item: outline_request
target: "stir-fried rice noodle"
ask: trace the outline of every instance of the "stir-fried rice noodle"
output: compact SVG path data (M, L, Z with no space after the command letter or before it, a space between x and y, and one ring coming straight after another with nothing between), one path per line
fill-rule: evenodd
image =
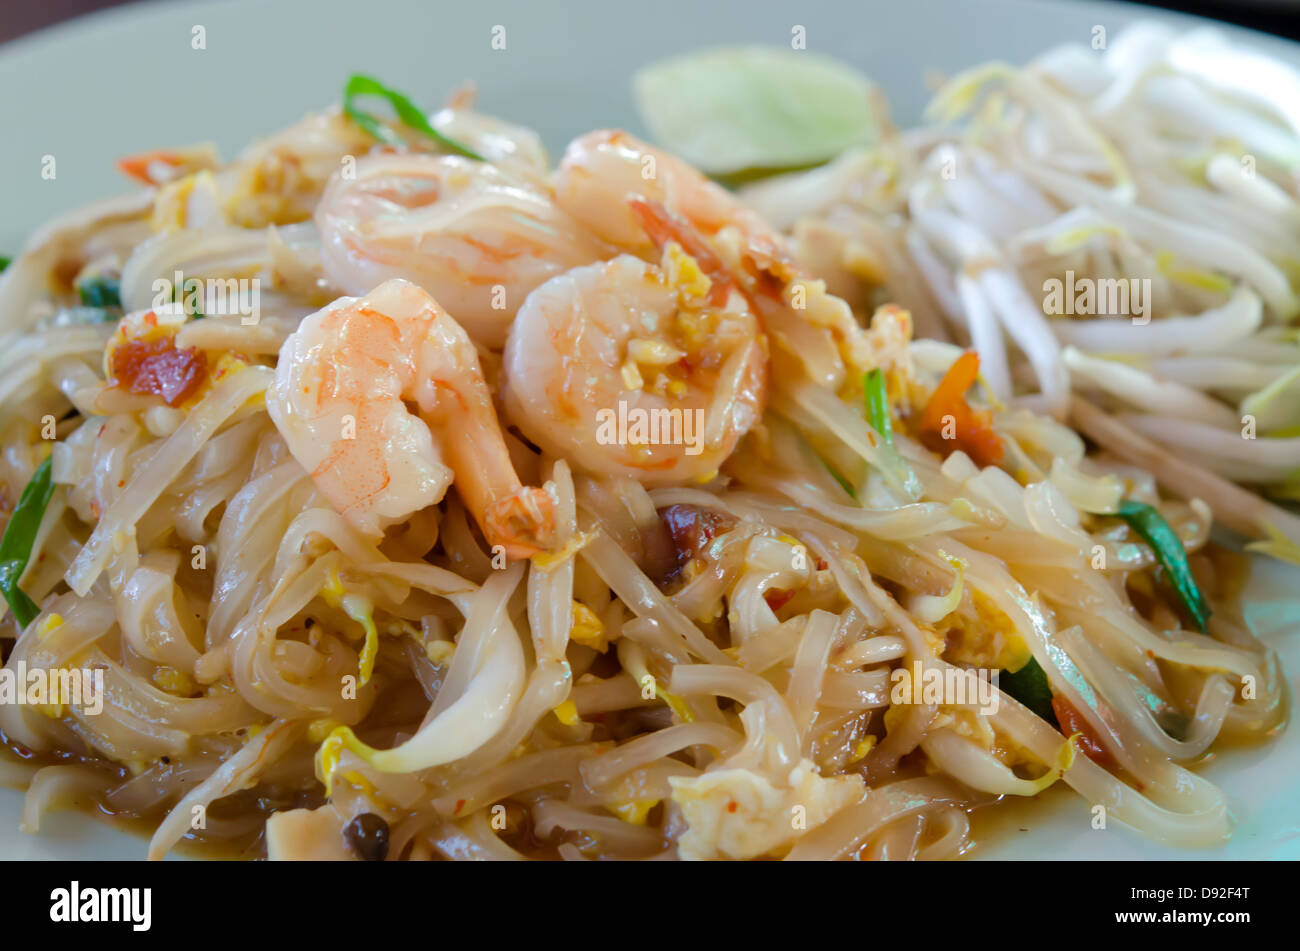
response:
M1293 116L1201 72L1199 39L1140 35L1119 40L1100 58L1056 50L1024 70L992 69L953 80L937 108L977 115L970 131L918 132L751 195L787 240L671 156L630 209L579 201L577 171L618 180L617 158L648 148L616 132L580 138L554 173L531 132L473 114L462 99L436 121L496 164L456 158L456 174L476 176L473 208L400 183L448 161L418 145L382 147L337 111L312 117L224 165L201 151L143 193L66 217L39 234L0 279L0 497L9 514L47 455L53 488L19 584L40 612L23 628L8 614L8 668L103 671L104 703L0 704L5 779L29 784L22 827L34 832L72 800L150 823L154 859L190 838L232 853L331 858L354 857L359 816L383 819L389 858L951 858L971 849L975 816L1058 783L1160 843L1209 847L1231 832L1225 796L1189 769L1221 739L1267 735L1286 715L1278 663L1247 631L1234 579L1241 559L1210 541L1214 519L1247 534L1300 539L1295 519L1232 483L1282 484L1300 461L1289 440L1265 430L1251 447L1236 444L1237 401L1277 383L1294 342L1274 331L1297 307L1286 269L1297 260ZM1030 291L1066 266L1093 278L1121 275L1168 255L1179 269L1157 283L1151 326L1049 320ZM994 687L991 698L896 695L899 672L943 678L1041 669L1058 722ZM179 272L204 280L257 279L260 312L184 312L155 300L154 282ZM606 397L705 421L674 444L597 437ZM989 443L934 438L925 417L963 356L953 337L979 351L980 382L958 402ZM1120 514L1136 502L1159 514L1187 555L1190 580L1172 578L1165 551ZM100 274L118 277L124 317L88 315L76 287ZM437 229L438 253L461 254L465 322L434 285L449 279L422 241ZM1229 133L1256 151L1259 177L1235 179L1211 145ZM841 265L846 245L881 260L886 286L867 288ZM373 163L365 202L351 202L340 162ZM864 410L868 373L878 369L891 425ZM1201 631L1181 598L1186 583L1201 591L1210 621ZM525 191L530 214L568 229L562 236L512 217ZM549 323L556 352L519 340ZM496 309L481 307L497 283L519 290ZM382 242L358 219L386 214ZM369 254L382 277L357 287Z

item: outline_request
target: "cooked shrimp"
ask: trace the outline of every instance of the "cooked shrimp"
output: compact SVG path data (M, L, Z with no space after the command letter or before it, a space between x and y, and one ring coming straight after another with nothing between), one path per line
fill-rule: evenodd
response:
M596 130L571 142L553 179L557 204L599 238L624 250L644 256L656 243L646 230L643 218L628 203L629 196L638 196L688 223L706 239L712 240L726 229L734 229L750 258L767 263L782 261L794 266L784 240L757 215L686 162L618 130Z
M550 546L554 525L553 499L542 489L523 486L512 465L474 347L465 332L429 294L405 280L386 281L363 298L342 298L304 319L282 346L273 385L266 391L267 410L295 457L307 470L326 499L357 528L376 536L387 526L441 500L452 481L491 545L502 545L508 557L527 557ZM418 416L407 409L407 399L418 407Z
M381 154L358 160L353 176L334 175L315 213L322 240L322 259L327 277L348 294L365 294L384 280L400 277L415 282L446 304L475 341L494 349L503 346L511 319L529 292L552 276L605 256L598 242L555 205L542 184L508 169L455 156Z
M532 130L473 110L474 93L471 88L454 94L451 101L430 118L431 125L441 133L467 146L493 164L532 176L541 177L549 174L551 163L540 137Z
M556 201L562 209L602 240L644 258L650 258L671 231L693 233L707 246L710 255L721 262L748 296L768 335L780 346L788 365L801 364L804 372L818 382L837 388L845 379L844 362L859 368L866 357L861 329L846 303L826 293L824 282L813 280L799 268L784 238L730 194L681 159L653 147L622 131L598 130L571 142L553 179ZM686 249L703 260L698 244Z
M511 329L504 358L506 408L510 418L536 444L595 473L633 477L650 486L709 479L764 410L767 378L766 345L744 295L733 287L719 286L676 241L666 246L662 268L628 254L573 270L542 285L526 299Z

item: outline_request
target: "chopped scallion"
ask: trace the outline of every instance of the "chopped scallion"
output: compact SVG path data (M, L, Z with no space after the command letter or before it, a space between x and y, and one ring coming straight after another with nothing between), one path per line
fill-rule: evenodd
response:
M884 375L880 367L866 373L864 380L866 411L869 422L889 446L893 444L892 427Z
M1041 718L1056 727L1057 719L1052 704L1053 697L1047 676L1035 659L1031 658L1026 664L1015 672L1003 671L999 674L998 685L1000 689L1029 709Z
M1205 633L1211 612L1192 574L1181 539L1157 509L1150 505L1125 499L1121 501L1118 513L1152 549L1165 570L1172 585L1200 630Z
M120 280L107 276L96 276L78 284L77 289L82 305L89 307L108 308L121 307L120 290Z
M344 88L343 105L345 113L364 130L380 141L390 145L402 144L402 140L375 116L359 108L356 103L357 98L365 96L377 96L384 99L391 105L402 124L432 139L448 150L470 158L482 161L483 157L466 146L440 132L431 125L420 108L404 95L387 87L372 77L361 74L353 74L348 80Z
M20 628L25 628L40 612L39 606L19 587L19 581L28 563L39 527L53 492L51 457L47 457L37 468L21 495L0 540L0 591L9 605Z

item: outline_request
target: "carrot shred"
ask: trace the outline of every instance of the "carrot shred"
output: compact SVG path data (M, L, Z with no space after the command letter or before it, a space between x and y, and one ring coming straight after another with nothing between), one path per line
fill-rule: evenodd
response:
M989 411L973 409L966 400L966 393L979 376L979 358L976 352L967 350L950 367L931 396L922 413L920 424L921 439L926 446L945 455L955 449L962 449L980 467L999 464L1004 456L1004 445L993 427ZM944 435L950 417L952 422L950 439Z
M180 165L184 160L181 155L173 151L162 149L157 149L120 158L116 163L117 169L127 176L145 185L157 184L154 179L150 176L149 171L154 163L161 162L174 167Z

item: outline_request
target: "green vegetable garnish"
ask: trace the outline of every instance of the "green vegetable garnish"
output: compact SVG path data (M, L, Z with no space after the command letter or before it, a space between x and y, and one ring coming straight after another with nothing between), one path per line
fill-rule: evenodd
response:
M831 463L818 453L817 457L827 471L847 494L856 501L857 499L857 494L850 484L831 464Z
M1121 501L1118 513L1143 539L1153 550L1188 611L1202 632L1206 632L1210 610L1193 577L1182 541L1157 509L1147 504L1126 499Z
M346 83L343 98L343 107L346 114L363 129L375 138L389 145L403 144L403 140L373 115L358 108L354 101L360 96L377 96L386 100L393 108L402 124L432 139L448 150L473 159L484 161L483 157L467 147L441 133L430 124L422 111L406 96L385 86L372 77L361 74L353 74Z
M889 410L884 374L881 369L877 368L866 373L864 380L866 411L869 423L882 437L888 445L893 445L892 430L892 422Z
M12 260L12 259L8 257L0 256L0 272L2 272L8 267Z
M1032 658L1022 667L1013 673L1005 670L1000 673L997 683L1000 689L1056 728L1058 724L1052 705L1052 694L1046 674L1036 660Z
M818 165L855 146L870 144L876 137L875 95L870 80L849 66L808 51L761 47L722 47L694 53L653 64L636 74L634 88L639 112L656 141L706 173L720 176L761 169L771 172Z
M77 288L81 302L84 306L103 308L121 307L120 290L120 283L118 279L106 276L97 276L77 285Z
M9 605L20 628L26 628L40 612L39 606L17 585L26 568L40 524L53 492L51 476L51 457L47 457L37 468L32 478L24 490L0 540L0 591Z

